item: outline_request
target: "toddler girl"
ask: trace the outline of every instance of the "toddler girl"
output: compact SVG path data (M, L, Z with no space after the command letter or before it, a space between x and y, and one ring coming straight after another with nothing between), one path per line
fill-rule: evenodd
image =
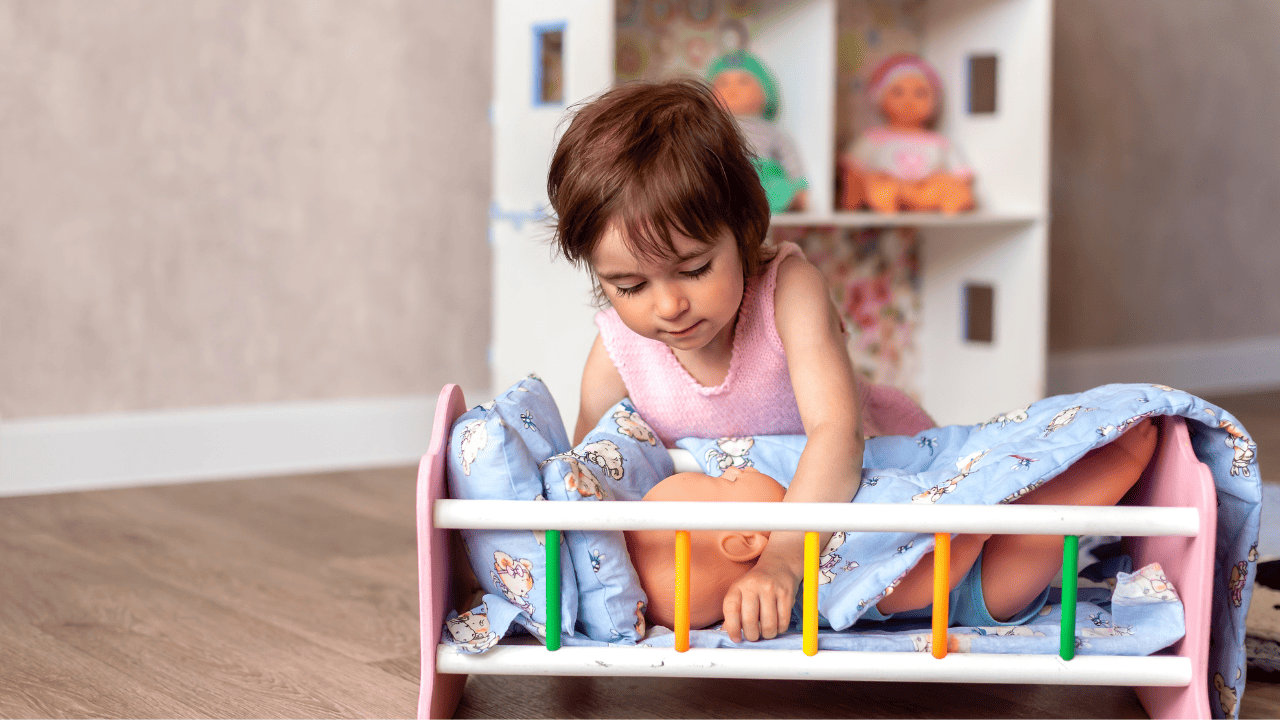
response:
M589 267L599 298L612 306L595 317L599 332L584 368L576 444L611 406L627 395L666 445L686 436L711 438L764 434L807 434L807 444L784 500L799 502L850 502L860 484L864 434L913 434L934 424L899 390L860 387L847 354L842 325L820 272L791 243L772 248L763 244L770 220L768 202L734 119L707 86L696 81L637 83L614 88L578 109L557 147L548 176L548 196L555 212L557 249L574 264ZM802 574L803 534L774 532L754 568L732 585L723 602L725 629L734 639L770 638L786 628Z

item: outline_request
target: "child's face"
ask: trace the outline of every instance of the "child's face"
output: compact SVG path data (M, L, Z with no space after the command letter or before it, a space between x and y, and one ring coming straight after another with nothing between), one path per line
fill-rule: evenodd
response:
M713 89L721 98L732 114L744 116L757 116L763 113L766 102L765 92L758 80L750 73L744 70L727 70L716 76L712 84Z
M612 225L604 234L591 255L591 265L608 300L626 326L643 337L660 341L676 350L697 351L714 345L722 349L731 347L734 323L742 298L744 285L742 263L734 237L726 230L709 245L673 232L672 239L677 255L655 260L636 256Z
M932 85L923 75L912 72L903 75L895 80L886 88L881 97L880 106L884 115L893 126L916 128L925 126L934 114L936 99Z

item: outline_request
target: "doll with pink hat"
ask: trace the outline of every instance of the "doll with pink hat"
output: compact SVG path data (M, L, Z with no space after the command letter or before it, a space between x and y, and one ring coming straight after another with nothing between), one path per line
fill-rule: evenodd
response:
M867 91L888 124L865 131L840 159L844 185L841 205L846 209L856 209L864 205L877 212L892 213L902 210L954 213L974 207L972 171L949 140L931 129L940 111L943 91L940 79L931 65L916 55L904 53L887 57L871 75Z

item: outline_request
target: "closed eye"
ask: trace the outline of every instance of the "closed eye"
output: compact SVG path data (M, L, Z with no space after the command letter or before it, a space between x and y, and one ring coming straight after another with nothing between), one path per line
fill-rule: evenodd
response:
M688 278L697 278L702 276L709 272L711 268L711 261L702 266L693 270L680 273Z
M639 292L645 285L645 283L640 283L636 285L627 287L615 286L616 293L621 297L626 297Z

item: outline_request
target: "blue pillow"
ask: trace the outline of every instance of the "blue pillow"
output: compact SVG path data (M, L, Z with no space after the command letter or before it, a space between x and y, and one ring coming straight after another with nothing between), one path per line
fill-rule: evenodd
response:
M674 473L670 455L651 429L634 410L629 401L625 399L607 411L597 426L573 450L553 456L543 464L542 475L547 499L564 501L639 500L657 483ZM578 582L578 623L584 633L592 639L611 642L636 643L645 635L644 612L647 600L628 555L624 534L619 531L566 531L565 536Z
M533 500L544 499L539 462L569 449L569 441L558 410L544 383L532 374L490 402L461 415L452 427L448 458L449 496L456 499ZM545 636L545 535L539 530L461 530L474 573L494 603L504 600L526 616L535 630ZM572 564L561 546L562 585L561 604L562 627L571 632L578 614L577 582Z

